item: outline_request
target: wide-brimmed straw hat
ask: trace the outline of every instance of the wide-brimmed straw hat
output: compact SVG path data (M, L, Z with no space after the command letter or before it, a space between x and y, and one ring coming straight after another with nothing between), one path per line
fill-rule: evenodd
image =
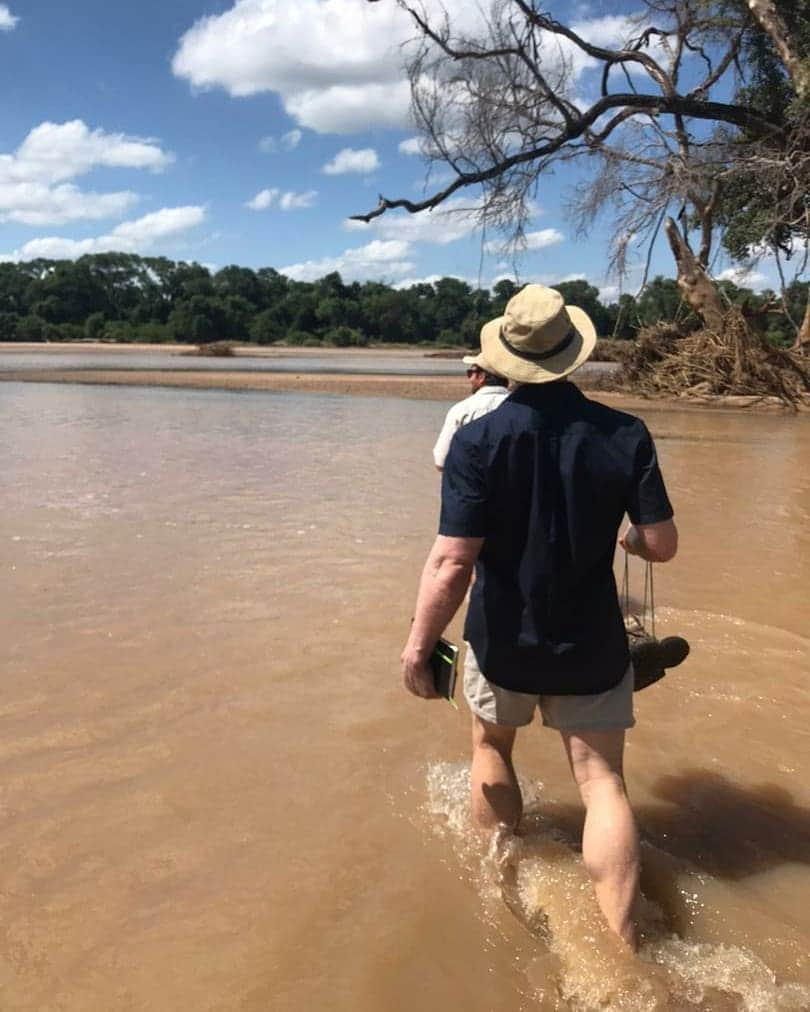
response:
M560 379L584 364L593 352L596 342L596 330L588 315L578 307L566 306L560 292L539 284L529 284L510 299L502 316L485 324L481 331L482 354L494 372L521 383L543 383Z
M494 374L497 370L493 369L480 351L476 354L463 356L462 361L466 366L475 366L486 372Z

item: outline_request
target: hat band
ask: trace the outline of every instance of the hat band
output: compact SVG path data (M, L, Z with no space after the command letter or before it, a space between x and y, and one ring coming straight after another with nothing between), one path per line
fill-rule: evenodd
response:
M505 336L502 328L500 329L499 334L500 341L507 350L514 355L524 360L531 362L536 362L545 360L553 357L566 349L573 341L577 334L576 328L572 325L562 340L555 345L550 350L540 353L534 353L523 351L515 347Z

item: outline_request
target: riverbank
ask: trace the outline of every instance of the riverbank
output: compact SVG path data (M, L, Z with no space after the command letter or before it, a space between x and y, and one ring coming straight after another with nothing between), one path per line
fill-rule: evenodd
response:
M396 397L417 400L457 400L466 395L466 381L464 376L425 376L355 373L285 373L214 370L92 369L72 368L0 371L0 382L76 383L89 384L173 387L203 389L290 392L382 397ZM600 380L599 376L590 377L583 374L583 388L595 387Z
M466 385L461 377L396 375L289 373L260 373L220 371L126 370L104 369L40 369L20 371L0 371L0 382L52 383L204 389L214 390L286 392L374 397L389 397L413 400L454 401L466 396ZM753 397L649 398L630 391L605 388L608 381L603 375L589 376L585 365L576 375L576 385L605 403L633 411L652 404L684 410L716 409L784 413L788 411L778 399ZM810 413L810 409L802 407L800 413Z
M393 364L414 365L436 359L423 349L407 348L382 349L378 348L337 349L286 347L236 347L234 357L242 360L250 358L311 361L329 359L342 364L356 365L357 372L288 371L284 372L229 370L226 359L216 359L217 368L190 368L188 345L112 345L97 341L79 344L0 344L0 382L60 383L204 389L217 390L287 392L447 401L455 401L466 395L467 386L460 364L458 375L414 375L363 371L366 363L383 356ZM575 383L584 390L617 407L635 410L653 404L688 410L716 408L786 414L790 410L776 398L748 396L710 396L682 398L651 398L619 385L615 371L609 363L588 363L575 373ZM92 367L3 369L3 355L16 353L51 355L111 354L122 359L122 369ZM123 368L126 357L147 352L165 359L165 368ZM174 367L173 359L183 358L183 367ZM810 404L798 409L803 413L810 413Z
M385 344L361 347L338 348L329 346L319 347L309 347L292 345L234 345L232 349L234 357L245 358L268 358L337 356L361 360L365 358L378 356L382 353L393 358L428 359L442 358L459 359L464 355L470 353L469 349L435 349L431 347L422 347ZM0 342L0 363L4 353L32 353L53 354L80 353L110 353L123 355L156 354L209 357L198 352L196 345L180 344L121 343L98 341L52 343L34 342Z

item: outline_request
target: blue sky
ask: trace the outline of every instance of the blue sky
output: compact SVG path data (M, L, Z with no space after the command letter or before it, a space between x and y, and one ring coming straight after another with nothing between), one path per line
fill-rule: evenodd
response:
M111 248L198 261L216 268L232 263L272 267L307 281L337 268L348 280L373 278L396 284L448 274L486 285L503 276L515 276L512 263L482 247L482 236L462 217L387 215L362 231L346 225L348 215L373 208L378 194L419 197L423 189L425 166L408 150L407 93L396 44L408 34L408 24L392 0L372 5L360 0L145 0L135 4L93 0L10 0L0 3L0 67L4 112L0 133L0 258L69 257ZM597 228L587 240L577 239L562 210L563 197L575 178L569 170L544 182L531 232L533 247L518 260L519 279L552 282L582 276L615 296L615 279L605 278L606 232ZM557 3L554 14L572 19L607 43L622 29L616 5L569 8ZM448 0L447 7L463 18L473 17L475 5L463 0ZM653 270L673 274L668 252L656 251ZM632 292L637 272L625 284Z

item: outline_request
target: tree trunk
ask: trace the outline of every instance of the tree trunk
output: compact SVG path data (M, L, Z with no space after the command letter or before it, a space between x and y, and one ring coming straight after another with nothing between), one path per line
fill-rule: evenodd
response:
M810 63L800 57L793 45L788 29L773 0L748 0L749 8L761 27L772 39L779 55L784 63L799 97L803 98L810 95Z
M793 344L791 350L806 355L810 355L810 287L807 294L807 301L803 321Z
M706 328L717 333L722 329L725 307L718 291L681 234L674 220L668 217L665 222L664 229L677 265L678 275L677 283L687 303L704 322Z

